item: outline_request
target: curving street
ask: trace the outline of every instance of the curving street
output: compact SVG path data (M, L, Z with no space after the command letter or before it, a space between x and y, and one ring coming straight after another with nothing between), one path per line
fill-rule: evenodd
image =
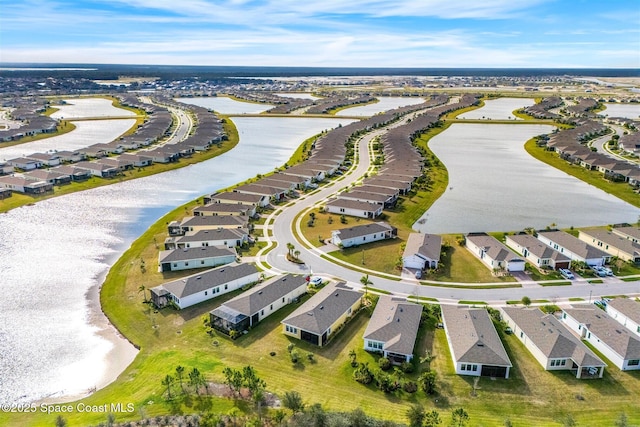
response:
M299 240L302 235L299 231L300 221L304 216L294 223L299 214L323 201L333 194L357 181L371 168L371 157L369 146L372 139L390 127L386 127L367 134L358 143L356 148L358 155L354 167L339 180L332 182L313 193L294 200L272 213L266 221L264 241L277 246L265 255L256 259L264 259L273 272L288 272L302 274L312 274L341 279L348 282L350 286L361 289L360 279L364 274L368 274L374 288L383 290L399 296L412 296L436 298L442 303L456 303L461 300L482 301L492 305L504 304L510 300L519 300L525 295L534 300L547 300L554 304L573 298L582 298L586 301L592 301L602 296L623 294L627 295L640 294L640 281L625 282L618 278L605 278L602 284L590 284L585 280L575 280L571 286L543 286L533 283L522 283L523 287L483 289L468 289L475 284L464 283L465 288L422 285L410 280L395 280L383 277L377 272L367 271L360 266L355 270L329 261L321 250ZM286 243L293 243L300 252L300 257L306 264L295 264L286 259ZM272 236L268 236L267 229L272 230ZM482 283L477 286L485 287L490 284ZM506 285L502 281L499 285ZM294 233L294 227L298 232Z

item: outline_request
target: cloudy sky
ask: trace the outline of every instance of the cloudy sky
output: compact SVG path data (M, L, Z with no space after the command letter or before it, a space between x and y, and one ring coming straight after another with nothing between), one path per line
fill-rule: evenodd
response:
M634 0L238 0L0 0L0 62L90 63L220 65L386 67L513 67L640 68L640 1Z

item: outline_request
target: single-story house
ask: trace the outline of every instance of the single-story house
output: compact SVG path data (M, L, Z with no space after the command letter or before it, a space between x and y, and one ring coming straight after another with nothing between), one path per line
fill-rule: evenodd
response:
M532 355L542 366L546 370L569 370L576 373L576 378L602 378L606 364L564 325L552 314L547 314L536 308L501 307L502 318L512 330L514 335L522 342Z
M32 171L26 172L22 175L27 179L35 181L44 181L50 184L57 185L61 185L70 183L72 179L70 175L66 174L54 170L39 169Z
M580 230L578 238L590 245L594 246L612 256L615 256L626 261L630 261L636 263L640 263L640 243L636 243L631 240L607 230L601 229L594 229L590 230Z
M16 192L27 194L42 194L53 190L53 185L45 181L35 181L24 178L26 177L14 176L0 176L0 188L7 189Z
M218 228L220 229L192 231L188 232L181 236L169 237L165 240L165 250L214 246L224 246L229 248L233 248L237 246L241 246L249 240L248 232L246 229L230 228Z
M34 170L43 166L43 163L39 160L23 157L18 158L10 159L7 162L16 168L21 169L25 171Z
M116 167L101 163L85 161L82 161L75 164L75 168L84 169L90 172L90 174L99 177L105 178L112 177L118 174L119 171L117 167Z
M364 350L381 353L393 363L398 364L411 361L413 357L414 348L421 317L422 305L408 302L404 299L393 297L386 295L381 295L363 336L364 340Z
M447 338L456 374L464 375L509 378L509 372L512 365L486 309L482 308L474 308L446 305L441 305L441 311L443 324Z
M184 270L198 268L213 267L233 262L236 260L237 254L234 248L228 248L224 246L205 246L201 247L178 249L161 251L159 254L159 271L163 272Z
M27 156L27 158L39 161L44 165L51 167L60 165L61 161L60 156L56 153L51 154L49 153L35 153Z
M284 199L286 195L287 191L279 188L272 188L274 187L260 185L258 181L258 183L245 184L237 187L232 191L247 194L251 194L265 196L272 200L278 201Z
M252 264L244 264L229 265L212 269L165 283L150 289L151 299L156 307L161 308L172 302L181 309L197 304L238 289L248 284L259 281L260 271Z
M640 227L636 226L623 226L621 227L614 227L612 230L613 233L630 240L635 243L640 243Z
M335 332L360 308L362 301L362 294L347 286L343 281L337 284L328 284L282 321L284 334L319 346L324 346Z
M640 370L640 338L611 317L597 306L591 304L562 309L562 318L563 323L580 336L605 356L621 370Z
M422 270L429 268L437 268L442 249L442 237L434 234L410 233L406 243L402 258L404 267Z
M248 229L250 225L248 221L248 217L234 216L188 216L179 221L172 221L168 226L168 234L171 236L177 236L186 234L188 232L193 232L203 230L214 230L226 228L237 229Z
M342 215L353 216L364 218L373 219L382 214L383 206L378 204L374 204L369 202L359 201L338 197L338 198L330 201L326 203L326 211L328 212Z
M397 233L397 229L384 222L377 222L332 231L332 243L337 246L346 247L357 246L363 244L396 237Z
M63 162L70 162L74 163L85 160L87 159L86 155L83 154L78 151L71 151L65 150L63 151L57 151L56 153L60 158Z
M350 200L367 202L380 205L386 207L392 206L395 202L394 197L382 194L377 194L360 191L355 186L355 189L348 192L343 192L338 195L342 199Z
M15 169L14 166L8 163L4 162L0 162L0 175L4 175L13 173Z
M72 181L81 181L89 179L92 175L90 171L85 169L79 168L73 165L62 165L50 169L50 170L67 175L71 177Z
M291 274L282 276L277 276L257 285L245 292L224 303L219 307L210 312L211 326L228 334L232 331L241 332L253 327L265 318L291 302L295 301L306 292L308 283L305 275L296 276Z
M211 203L203 206L198 206L193 209L194 216L222 216L226 215L233 216L246 216L253 217L256 213L256 206L234 203Z
M480 259L480 260L492 270L498 270L503 269L509 272L525 271L525 261L499 241L493 237L485 233L471 233L466 236L465 247Z
M615 298L608 301L606 305L606 311L610 317L614 319L634 333L640 336L640 303L639 301L627 298Z
M556 270L560 268L570 268L571 261L569 257L544 244L540 240L529 234L522 233L515 235L507 235L505 241L506 245L515 250L516 253L525 257L530 262L540 268L550 268Z
M0 188L0 200L6 199L12 196L12 190L3 188Z
M222 192L204 198L204 204L215 203L233 203L254 206L265 207L269 205L270 197L258 194L252 194L236 192Z
M554 230L556 231L539 231L537 237L541 241L548 246L566 255L572 260L583 262L591 266L601 266L610 260L610 255L603 251L563 231Z

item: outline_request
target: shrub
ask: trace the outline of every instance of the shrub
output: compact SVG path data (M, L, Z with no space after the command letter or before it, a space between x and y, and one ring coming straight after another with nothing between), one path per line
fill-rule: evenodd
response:
M405 382L403 386L403 390L408 393L414 393L417 391L418 387L417 383L410 381L406 382Z
M297 349L295 349L291 351L290 355L291 361L293 364L297 364L299 362L300 356L300 355Z
M414 367L413 363L404 361L401 365L401 368L404 373L410 373L414 372Z
M386 371L390 369L391 367L391 363L388 358L384 357L381 357L378 361L379 368L384 371Z

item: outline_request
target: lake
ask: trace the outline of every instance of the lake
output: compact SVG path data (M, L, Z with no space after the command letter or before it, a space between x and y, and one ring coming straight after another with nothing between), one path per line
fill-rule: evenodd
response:
M276 105L257 103L242 102L226 97L195 97L191 98L176 98L175 100L179 102L200 106L222 114L258 114L274 107Z
M638 120L640 117L640 104L636 103L630 103L626 104L618 103L604 103L605 109L597 114L610 117L620 117Z
M72 122L76 127L73 131L60 135L35 141L12 146L8 147L0 148L0 160L4 160L23 156L39 152L46 152L52 150L68 150L72 151L98 143L108 143L115 140L132 127L135 123L135 119L117 119L113 120L93 120Z
M51 106L60 110L55 112L50 117L57 119L69 119L89 117L112 117L134 116L135 112L128 110L114 107L111 100L103 98L74 98L63 100L68 104L62 105L53 105Z
M513 111L526 107L534 105L535 103L534 99L524 98L499 98L497 99L485 100L485 105L478 109L466 112L458 116L458 118L463 119L501 120L522 120L515 117Z
M220 156L198 164L156 175L50 199L0 215L0 268L2 272L0 310L0 404L31 401L45 397L76 396L94 387L105 385L119 375L131 358L117 365L115 358L133 357L124 340L118 338L101 313L95 298L88 298L102 282L110 267L140 234L167 212L186 202L257 175L266 173L283 164L302 141L326 129L354 122L348 119L284 118L241 118L234 119L241 137L236 148Z
M368 117L379 113L404 106L419 104L425 102L424 98L418 97L377 97L379 102L360 106L351 107L337 112L335 116L359 116Z
M636 222L640 213L639 209L601 190L534 159L524 149L523 144L534 136L550 132L555 128L544 125L469 124L455 124L429 141L429 146L449 170L449 185L444 193L413 227L419 231L438 234L489 231L517 231L527 227L544 228L554 223L559 227L602 225L624 222Z

